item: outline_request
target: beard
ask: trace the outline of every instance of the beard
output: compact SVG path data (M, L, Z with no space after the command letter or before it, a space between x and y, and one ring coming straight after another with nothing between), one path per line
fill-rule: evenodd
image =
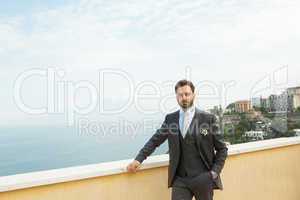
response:
M180 103L180 105L183 109L187 109L193 105L193 100L189 101L184 101Z

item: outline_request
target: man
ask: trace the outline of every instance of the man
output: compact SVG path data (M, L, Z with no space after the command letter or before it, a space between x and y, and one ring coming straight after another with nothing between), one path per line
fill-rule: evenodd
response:
M227 156L227 148L222 136L219 131L215 116L206 112L200 110L194 106L195 92L195 88L192 82L185 80L180 80L175 86L176 98L181 110L166 115L165 119L162 125L156 132L147 142L139 152L135 159L127 167L127 172L135 172L140 166L143 161L159 146L168 138L169 150L168 185L168 188L172 186L172 200L192 200L193 196L198 200L213 200L213 190L216 189L224 190L220 176L222 170Z

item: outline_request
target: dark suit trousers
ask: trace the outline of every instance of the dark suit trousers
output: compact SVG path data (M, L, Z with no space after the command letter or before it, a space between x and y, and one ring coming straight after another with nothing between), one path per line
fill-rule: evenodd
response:
M208 172L204 172L199 175L194 177L180 177L176 176L172 187L172 200L192 200L193 196L194 196L196 200L213 200L213 181L211 176Z

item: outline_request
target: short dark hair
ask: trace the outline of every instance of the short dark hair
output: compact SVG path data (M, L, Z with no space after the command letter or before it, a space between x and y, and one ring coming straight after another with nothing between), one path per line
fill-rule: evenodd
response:
M191 89L194 94L194 92L195 88L193 83L192 82L185 79L181 79L183 80L180 80L176 83L175 88L175 93L176 93L178 88L181 87L185 86L186 85L190 86Z

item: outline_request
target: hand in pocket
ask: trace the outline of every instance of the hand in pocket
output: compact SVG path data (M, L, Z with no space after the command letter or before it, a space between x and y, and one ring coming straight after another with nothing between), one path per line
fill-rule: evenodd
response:
M199 174L199 175L192 178L190 182L190 184L191 188L200 190L203 189L205 190L212 186L212 184L213 180L211 175L210 172L206 172Z

